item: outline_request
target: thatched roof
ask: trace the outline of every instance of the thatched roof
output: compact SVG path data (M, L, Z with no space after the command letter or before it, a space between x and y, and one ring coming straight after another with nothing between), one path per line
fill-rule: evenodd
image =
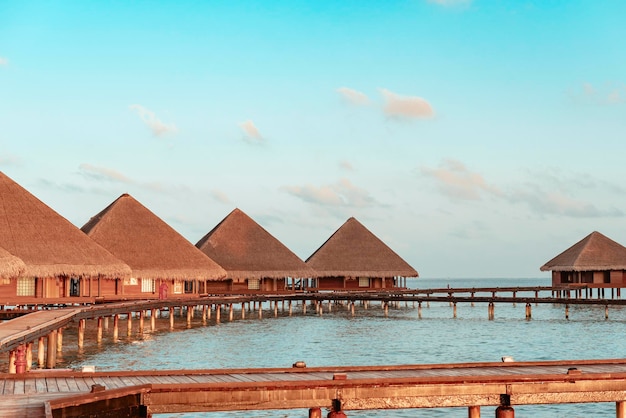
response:
M128 194L123 194L117 199L94 217L81 228L88 236L128 264L132 268L132 277L154 279L182 279L219 280L226 276L226 271L200 251L191 243L148 209Z
M315 272L290 250L240 209L235 209L196 244L199 249L216 261L228 271L228 277L235 279L252 278L316 277Z
M543 265L539 270L544 271L597 271L620 270L626 270L626 247L621 245L598 232L594 231L589 235Z
M25 271L26 266L22 260L14 256L7 251L0 247L0 278L12 278L17 277Z
M392 277L396 276L411 277L418 277L418 272L392 250L358 221L352 217L345 222L330 238L307 259L306 263L315 270L323 277Z
M70 276L118 278L130 277L130 268L103 248L87 237L76 227L0 171L0 246L23 261L26 267L23 275L39 277Z

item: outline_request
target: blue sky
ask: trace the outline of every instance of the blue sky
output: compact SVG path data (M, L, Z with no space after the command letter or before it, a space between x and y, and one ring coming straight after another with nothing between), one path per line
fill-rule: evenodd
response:
M0 1L0 169L78 227L126 191L194 243L237 206L305 260L351 215L358 219L426 277L547 277L538 267L595 229L626 246L626 48L625 1L503 1L469 0L351 1L162 1Z

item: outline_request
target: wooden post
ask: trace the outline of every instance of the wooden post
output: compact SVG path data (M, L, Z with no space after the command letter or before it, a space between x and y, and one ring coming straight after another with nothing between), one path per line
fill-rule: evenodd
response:
M231 321L232 322L234 318L233 304L231 302L229 305L229 321Z
M187 308L186 317L187 327L191 326L192 318L193 306L189 306L189 305L185 308Z
M102 317L98 317L97 320L97 342L100 343L102 342L103 330L103 319Z
M153 308L152 310L151 308L150 322L151 330L153 333L156 329L156 319L157 309Z
M241 319L245 319L246 311L245 302L242 302L241 313Z
M33 358L33 342L31 342L26 345L26 372L31 371Z
M307 301L305 300L302 301L302 306L303 314L305 314L306 316L307 306Z
M48 338L47 350L46 355L46 368L53 369L56 365L56 352L57 344L56 340L57 336L57 331L55 330L49 333L47 338Z
M219 304L217 305L216 306L216 323L220 323L221 319L221 305Z
M78 347L80 351L83 348L84 344L84 339L85 323L85 319L81 319L79 320L78 331ZM55 333L55 342L56 340L56 331ZM48 345L50 349L50 343ZM56 346L55 349L56 351Z
M113 339L115 342L118 341L119 331L119 314L115 314L114 316L113 323Z
M37 352L38 360L38 367L42 369L45 365L45 348L44 337L39 337L38 342L38 354Z
M500 407L496 408L496 412L495 414L496 418L514 418L515 416L514 410L512 407L508 406L498 406Z
M263 303L259 302L258 307L258 318L261 319L262 319L262 304Z
M617 401L616 404L616 418L626 418L626 402L624 401Z
M532 317L532 305L529 303L527 303L526 306L526 314L525 316L527 320L530 320Z
M8 373L11 374L16 374L16 367L15 363L16 359L16 350L11 350L9 354L9 360Z
M110 317L106 316L103 321L103 328L105 332L108 332L109 328L109 318Z
M457 318L457 304L455 301L453 304L453 318Z
M292 300L289 300L288 305L288 313L291 318L292 315Z
M129 312L127 315L127 335L130 336L131 336L132 332L132 312Z
M488 309L488 318L489 320L493 320L495 316L495 306L493 302L489 302Z
M389 306L388 302L384 301L386 302L383 302L383 306L385 317L389 316L388 315L389 310Z
M278 317L278 301L275 301L274 304L274 317Z
M170 329L174 329L174 308L175 307L171 306L169 308L169 319Z
M202 307L202 320L203 324L206 324L207 320L207 315L208 305L204 304Z
M309 411L308 417L311 418L322 418L322 413L321 408L317 407L313 408L310 408Z
M468 408L468 418L480 418L480 406L471 406L469 407Z
M568 319L569 319L569 305L566 304L565 307L565 318Z
M605 305L605 320L608 320L609 316L609 314L608 305Z
M208 307L207 314L207 320L211 320L213 305L210 304Z
M57 336L56 338L57 342L56 347L57 353L61 353L62 352L63 342L63 328L59 328L57 331Z
M353 300L350 304L350 309L352 317L353 316L355 316L355 304Z
M418 318L421 319L422 319L422 302L420 302L422 301L418 302Z

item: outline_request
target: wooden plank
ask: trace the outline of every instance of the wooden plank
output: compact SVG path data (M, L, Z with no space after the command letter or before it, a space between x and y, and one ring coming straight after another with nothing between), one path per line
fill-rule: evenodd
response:
M56 378L52 377L50 377L45 379L47 388L47 392L53 393L60 392L57 382Z
M70 390L67 382L65 378L61 377L57 378L55 380L58 386L60 392L69 392Z
M72 377L69 377L65 379L65 380L68 386L69 391L72 392L78 392L80 391L76 381L76 378Z
M3 394L6 395L12 395L14 394L14 390L15 382L13 379L7 379L4 386Z
M88 392L91 390L91 386L87 383L85 378L78 378L74 379L74 381L77 386L79 392Z
M49 390L47 390L46 379L44 378L37 378L35 379L36 383L36 387L37 393L45 393Z
M33 394L37 393L36 380L37 379L25 379L24 390L25 394Z

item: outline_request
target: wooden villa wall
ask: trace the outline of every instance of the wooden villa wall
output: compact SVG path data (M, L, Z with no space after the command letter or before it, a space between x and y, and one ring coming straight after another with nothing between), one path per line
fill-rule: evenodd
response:
M626 284L626 270L612 270L610 271L566 272L556 271L552 271L552 286L559 286L573 284L606 285L604 286L616 285L613 287L622 287L622 285Z

